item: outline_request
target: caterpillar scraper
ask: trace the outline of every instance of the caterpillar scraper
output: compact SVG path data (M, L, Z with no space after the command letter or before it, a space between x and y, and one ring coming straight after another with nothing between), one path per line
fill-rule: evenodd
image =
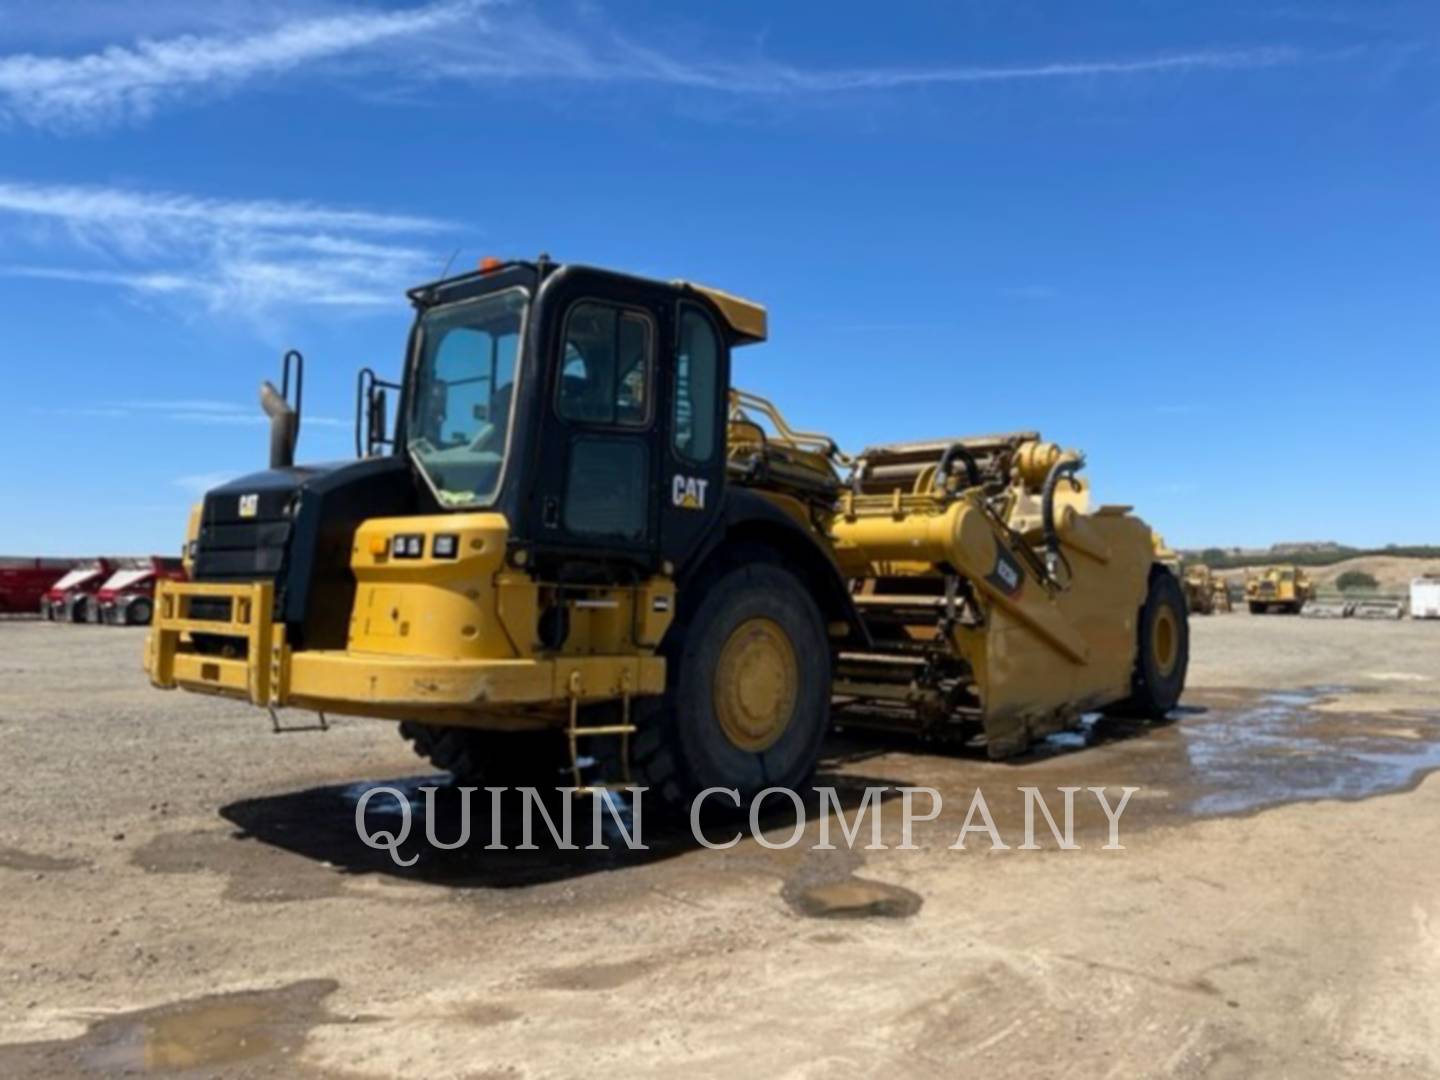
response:
M1195 563L1185 568L1181 579L1189 611L1193 614L1203 614L1228 613L1233 611L1227 584L1222 576L1214 573L1207 564Z
M766 309L716 289L548 261L498 262L409 292L416 315L399 383L362 373L356 408L358 461L295 466L301 383L261 387L271 425L271 468L211 490L192 515L186 555L192 581L160 581L144 662L155 686L231 696L271 711L288 708L389 719L436 766L495 785L548 782L583 789L642 783L676 806L708 787L735 788L744 799L771 785L800 786L811 775L832 722L982 744L993 758L1010 756L1095 709L1161 718L1180 698L1188 659L1187 609L1179 580L1158 558L1159 538L1124 505L1092 505L1081 456L1029 432L876 445L848 456L827 436L793 429L770 402L731 386L731 352L766 339ZM389 392L399 392L392 426L386 419Z
M1305 572L1294 565L1279 565L1265 568L1254 573L1246 573L1244 590L1250 614L1280 613L1285 614L1296 614L1301 612L1307 602L1314 598L1314 588Z

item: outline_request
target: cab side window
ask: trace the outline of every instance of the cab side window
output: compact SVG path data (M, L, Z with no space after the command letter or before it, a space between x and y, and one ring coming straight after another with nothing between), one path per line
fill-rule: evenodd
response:
M673 442L678 455L692 462L703 463L712 460L717 448L717 424L720 365L720 344L712 323L700 310L687 305L680 308L676 362L676 379L673 416Z
M637 312L607 304L588 301L575 304L567 315L556 408L563 419L604 426L644 427L650 424L654 343L653 324L649 318Z

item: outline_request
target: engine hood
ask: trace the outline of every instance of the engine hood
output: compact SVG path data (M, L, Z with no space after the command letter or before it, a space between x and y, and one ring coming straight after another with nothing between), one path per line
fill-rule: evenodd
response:
M275 585L276 616L289 624L292 645L307 642L313 647L343 647L354 584L348 561L355 528L366 518L416 512L417 489L408 461L396 456L266 470L233 480L205 495L193 563L195 581L230 582L272 581Z

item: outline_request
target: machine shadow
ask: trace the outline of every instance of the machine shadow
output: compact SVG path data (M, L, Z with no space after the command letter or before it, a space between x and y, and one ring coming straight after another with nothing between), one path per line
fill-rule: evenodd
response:
M221 816L240 830L236 840L254 841L295 854L341 874L378 874L421 883L460 888L509 889L574 879L592 874L634 868L680 856L701 847L686 817L664 812L654 795L642 799L638 835L633 810L621 800L617 818L602 804L597 839L594 799L582 796L570 801L573 850L558 845L538 807L531 805L531 848L524 848L525 801L512 790L501 799L497 834L490 796L483 788L469 795L469 840L451 848L462 838L466 797L448 773L314 787L237 801L220 808ZM861 806L868 788L883 788L888 801L908 780L870 775L863 765L896 751L988 763L984 745L940 743L902 734L849 728L827 739L821 767L810 788L800 792L808 822L816 820L821 804L816 788L832 788L847 815ZM1182 705L1160 722L1101 715L1076 730L1041 740L1027 753L998 764L1018 768L1082 750L1150 736L1206 709ZM787 828L794 823L793 809L785 799L768 799L759 822L762 830ZM736 834L736 817L714 816L702 821L702 831L711 842L722 843ZM565 797L549 789L540 804L562 834ZM396 837L395 848L367 846L358 831L361 823L371 838ZM643 847L627 847L627 834Z
M525 800L512 790L502 797L497 827L489 794L482 788L469 796L470 840L448 850L430 841L455 845L463 833L465 795L447 773L316 787L237 801L220 808L221 816L240 830L235 840L254 841L287 851L342 874L380 874L413 882L470 889L510 889L570 880L598 873L637 868L702 848L687 817L665 812L653 792L642 798L638 838L634 811L621 800L617 820L602 804L597 845L593 796L575 796L570 802L575 850L558 845L539 809L531 804L531 848L523 848ZM886 787L887 799L901 781L860 775L827 773L822 769L809 790L800 791L807 821L815 821L822 801L814 788L832 787L847 815L862 804L867 787ZM732 813L705 817L700 830L712 843L724 843L749 825ZM790 828L795 820L793 806L784 798L767 799L759 824L762 830ZM566 796L546 788L540 803L561 833ZM398 838L394 848L369 846L360 836L357 814L372 839L385 833ZM400 799L409 807L410 831L402 837L405 815ZM427 819L427 787L432 787L433 820ZM364 801L366 791L389 788ZM628 847L626 834L644 846ZM497 837L503 848L487 848Z

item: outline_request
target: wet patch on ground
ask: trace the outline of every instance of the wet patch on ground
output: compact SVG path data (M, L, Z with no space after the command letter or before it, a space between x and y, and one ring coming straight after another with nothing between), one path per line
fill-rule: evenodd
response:
M491 1027L520 1020L523 1015L520 1011L511 1007L487 1002L476 1002L462 1005L455 1014L460 1020L474 1027Z
M907 888L862 877L857 872L864 862L863 852L845 847L843 838L832 836L830 842L837 845L836 850L816 849L809 845L818 838L811 835L781 885L780 897L792 911L805 917L830 919L907 918L917 913L923 905L923 897ZM867 839L861 838L857 842L863 846Z
M1342 712L1345 687L1319 687L1303 691L1264 694L1237 707L1212 709L1203 720L1181 727L1187 760L1204 786L1190 797L1187 808L1196 815L1241 814L1285 803L1327 799L1354 800L1411 788L1440 765L1440 712Z
M1015 850L1027 841L1025 788L1036 789L1059 822L1065 799L1060 788L1073 787L1073 841L1079 848L1102 848L1110 839L1110 814L1117 813L1125 788L1135 788L1119 817L1119 842L1141 829L1213 817L1247 815L1275 806L1326 799L1353 800L1409 790L1440 765L1440 710L1346 711L1346 702L1368 702L1368 690L1331 685L1269 693L1246 690L1210 690L1193 694L1163 722L1093 715L1084 717L1075 729L1040 740L1028 754L998 763L987 760L983 748L923 745L873 736L849 737L837 748L840 768L847 760L872 766L880 758L885 771L902 776L901 783L934 788L943 797L944 811L938 820L917 826L916 843L925 848L955 843L977 790L983 798L1001 842ZM1031 832L1039 847L1056 851L1061 845L1035 807ZM991 850L988 835L972 833L957 856Z
M92 1023L84 1035L71 1039L0 1046L0 1076L60 1075L67 1076L143 1074L188 1077L268 1075L301 1076L308 1073L294 1062L310 1031L320 1024L340 1022L328 1014L323 1000L339 986L335 981L318 979L298 982L277 989L220 994L109 1016Z
M924 900L919 894L900 886L853 876L844 880L782 890L782 896L794 911L807 917L841 919L882 918L907 918L919 912Z
M130 862L150 874L180 874L210 871L227 875L223 899L247 903L271 903L313 900L336 896L342 892L345 878L324 862L297 858L271 847L257 845L243 833L230 829L206 829L161 833L136 849Z
M85 859L69 857L56 857L0 846L0 869L45 873L71 871L88 865Z
M656 965L650 961L633 960L620 962L576 965L549 969L538 974L533 981L534 985L549 989L582 992L615 989L642 977L651 971Z

